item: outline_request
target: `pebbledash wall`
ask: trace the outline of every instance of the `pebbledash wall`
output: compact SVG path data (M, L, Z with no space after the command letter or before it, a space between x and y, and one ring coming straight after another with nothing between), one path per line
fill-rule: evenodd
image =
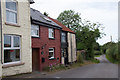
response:
M2 34L3 38L2 36L3 41L4 41L4 35L19 35L20 37L20 61L16 62L4 63L4 49L2 51L3 51L2 54L2 65L0 62L0 75L3 76L13 75L23 73L32 72L32 60L31 45L31 29L30 25L31 27L30 23L31 25L30 20L30 4L28 0L14 0L17 1L17 23L16 25L12 24L8 24L6 21L6 3L5 1L7 0L3 0L1 1L2 13L2 32L3 32ZM4 47L4 42L3 42L2 47L3 45L3 49Z
M68 61L69 63L77 61L76 60L76 39L75 34L69 32L67 33L68 41Z

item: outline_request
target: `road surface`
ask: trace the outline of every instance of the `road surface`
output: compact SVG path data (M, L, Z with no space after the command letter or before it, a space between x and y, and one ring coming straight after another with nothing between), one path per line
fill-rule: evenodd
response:
M118 78L118 65L117 64L113 64L108 61L105 56L106 55L103 55L98 58L100 61L100 63L98 64L92 64L77 68L69 70L59 72L52 74L44 75L43 78Z
M100 60L100 63L98 64L91 64L83 66L84 67L75 68L63 71L57 72L50 74L45 74L40 72L34 73L34 72L31 74L19 76L20 79L20 77L25 78L118 78L118 66L117 64L113 64L108 61L105 56L106 55L103 55L97 58L98 59ZM19 77L17 76L16 76L17 78Z

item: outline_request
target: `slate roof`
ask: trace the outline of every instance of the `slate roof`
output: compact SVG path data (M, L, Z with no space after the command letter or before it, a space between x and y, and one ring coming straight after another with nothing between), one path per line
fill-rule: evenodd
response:
M56 27L61 29L61 26L60 26L53 21L48 18L48 17L44 15L39 11L32 8L30 9L31 13L31 17L32 21L36 22L37 24L37 22L43 25L46 25L48 27L54 27L55 28Z
M61 26L63 31L67 31L68 32L76 34L75 33L75 32L70 29L57 20L55 19L53 19L49 17L49 19L50 19L60 26Z

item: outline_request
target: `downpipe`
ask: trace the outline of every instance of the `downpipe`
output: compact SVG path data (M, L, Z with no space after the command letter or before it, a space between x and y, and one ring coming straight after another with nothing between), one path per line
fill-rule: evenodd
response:
M1 45L0 43L1 47L1 64L3 64L2 59L2 55L3 57L2 52L2 42L3 44L2 39L2 17L1 4L1 0L0 1L0 30L1 36L0 34L1 38Z

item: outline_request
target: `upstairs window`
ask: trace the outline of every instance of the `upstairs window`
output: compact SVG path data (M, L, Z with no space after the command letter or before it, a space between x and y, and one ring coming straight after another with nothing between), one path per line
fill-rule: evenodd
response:
M54 38L54 29L53 28L49 28L49 38Z
M17 24L17 2L12 0L6 0L6 22L14 24Z
M66 34L63 32L62 31L61 38L61 42L65 43L66 41Z
M4 35L4 63L8 63L13 62L20 61L20 36L12 35Z
M33 25L32 23L31 28L31 36L34 37L39 37L39 25Z

